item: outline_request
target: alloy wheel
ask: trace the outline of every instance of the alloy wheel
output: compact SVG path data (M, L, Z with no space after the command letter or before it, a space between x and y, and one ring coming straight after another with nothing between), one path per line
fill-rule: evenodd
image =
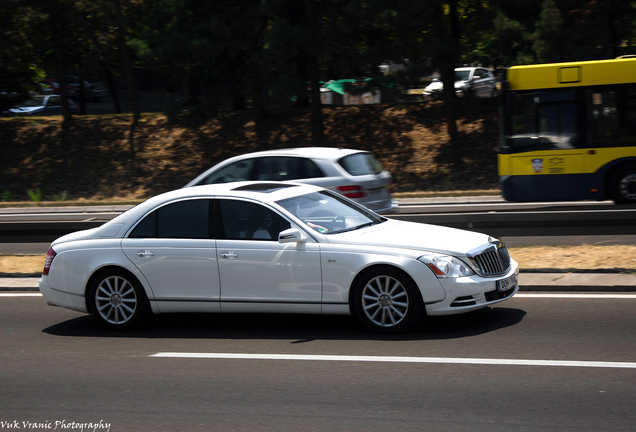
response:
M98 286L95 295L95 305L99 314L107 323L115 325L121 325L131 320L135 314L138 303L137 295L133 286L123 277L114 275L104 278Z
M380 327L392 327L398 325L407 316L409 305L409 298L406 288L396 279L387 275L381 275L373 278L365 285L362 291L362 307L367 318L374 324Z

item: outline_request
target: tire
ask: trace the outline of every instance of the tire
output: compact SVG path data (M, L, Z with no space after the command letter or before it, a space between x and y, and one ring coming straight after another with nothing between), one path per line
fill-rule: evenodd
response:
M139 281L126 271L114 269L104 271L97 275L91 285L89 295L89 306L91 312L100 325L110 329L119 330L128 330L138 325L149 309L148 301L144 291Z
M610 187L610 196L616 204L636 204L636 164L631 164L620 168L611 175L609 187Z
M374 331L382 333L398 333L412 328L425 314L421 298L410 278L400 271L389 267L383 267L370 270L360 279L356 286L354 296L356 314L365 326Z

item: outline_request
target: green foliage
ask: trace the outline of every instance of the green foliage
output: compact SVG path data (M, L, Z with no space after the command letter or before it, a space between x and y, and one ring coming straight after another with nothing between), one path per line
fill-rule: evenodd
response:
M533 48L536 54L537 59L540 63L557 62L564 61L566 56L563 51L563 38L562 34L563 20L561 13L553 0L544 0L541 13L539 17L533 37L534 41Z
M50 197L52 200L57 202L62 201L66 201L69 199L69 195L68 191L64 190L58 194L55 194Z
M0 194L0 201L2 202L6 202L11 201L12 197L12 195L10 191L9 190L5 190L1 193Z
M40 202L42 199L42 193L39 187L34 189L28 189L27 192L28 195L32 202Z

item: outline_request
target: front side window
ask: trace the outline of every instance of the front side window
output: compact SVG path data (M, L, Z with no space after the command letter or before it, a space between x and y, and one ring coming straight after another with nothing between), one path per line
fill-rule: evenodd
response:
M239 200L221 199L218 206L219 216L222 226L220 237L225 239L240 240L272 240L277 241L279 233L291 227L290 223L276 212L260 204Z
M225 183L239 181L254 180L253 175L253 171L256 159L245 159L230 164L212 173L203 180L201 184L212 184Z
M129 238L181 238L204 239L212 238L213 234L211 230L210 210L211 200L203 199L194 200L180 201L166 205L152 212L145 217L141 221L130 234Z

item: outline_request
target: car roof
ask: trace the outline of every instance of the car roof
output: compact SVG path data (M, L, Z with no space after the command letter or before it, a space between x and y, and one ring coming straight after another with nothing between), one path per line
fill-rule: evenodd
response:
M254 157L273 156L299 156L317 159L331 159L335 160L348 155L356 153L365 153L365 150L347 149L343 148L321 147L300 147L298 148L290 148L270 150L263 151L245 154L231 158L232 159L238 159Z
M178 189L155 196L139 204L106 223L97 230L97 234L112 225L124 225L126 230L141 217L166 203L186 199L193 199L200 198L205 199L229 197L252 199L267 204L272 204L280 200L313 192L324 190L324 188L307 184L287 182L249 181L194 186L186 188Z
M476 66L472 67L461 67L455 68L455 71L460 71L469 70L480 69L491 70L486 67L480 66Z

